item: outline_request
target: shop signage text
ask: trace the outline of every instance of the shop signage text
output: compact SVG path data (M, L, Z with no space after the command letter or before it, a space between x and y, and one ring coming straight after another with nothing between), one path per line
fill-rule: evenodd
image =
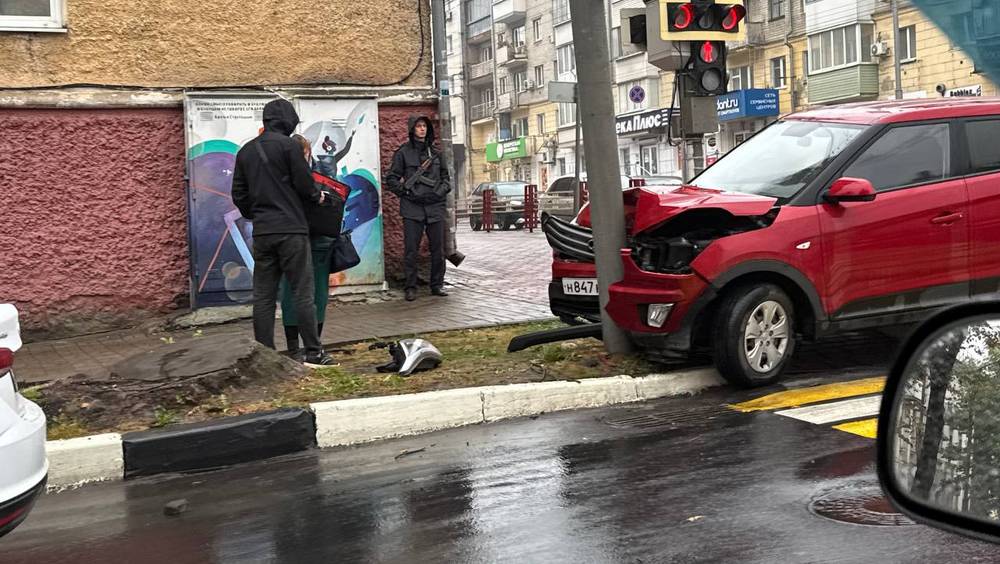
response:
M780 112L779 107L778 91L774 89L747 89L736 91L717 97L716 101L719 121L726 121L754 117L778 116Z
M628 136L648 133L663 129L668 126L671 113L670 108L663 108L635 114L616 117L616 132L618 136Z
M488 143L486 147L486 156L488 162L497 162L504 160L523 158L528 156L527 145L525 136L514 140L493 143Z

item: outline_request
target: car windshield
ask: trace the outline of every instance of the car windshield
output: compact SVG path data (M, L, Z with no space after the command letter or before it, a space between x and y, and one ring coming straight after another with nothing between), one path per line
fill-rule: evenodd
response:
M736 148L689 183L698 187L762 195L784 199L792 197L834 159L864 130L864 126L788 120L778 122L762 131Z
M495 184L496 193L500 196L511 197L523 196L526 184L518 182L516 183L499 183Z

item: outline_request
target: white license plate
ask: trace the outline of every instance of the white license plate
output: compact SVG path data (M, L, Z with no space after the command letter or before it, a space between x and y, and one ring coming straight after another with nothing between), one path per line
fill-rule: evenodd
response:
M564 294L568 295L599 296L598 284L596 279L563 278L562 282Z

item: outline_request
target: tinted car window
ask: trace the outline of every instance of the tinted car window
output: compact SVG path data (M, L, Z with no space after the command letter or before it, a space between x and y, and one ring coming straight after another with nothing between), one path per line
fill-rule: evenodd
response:
M843 176L861 178L869 180L878 192L906 186L942 180L947 176L950 169L950 151L949 128L948 124L929 124L923 125L896 127L889 130L867 149L846 170Z
M997 140L1000 139L1000 120L990 120L986 121L975 121L966 123L966 130L971 160L972 173L980 173L994 171L1000 171L1000 148L997 144Z
M549 192L553 193L572 192L573 184L574 180L570 178L561 178L556 180L550 188Z
M513 183L497 183L494 188L499 196L510 197L523 196L526 183L518 182Z

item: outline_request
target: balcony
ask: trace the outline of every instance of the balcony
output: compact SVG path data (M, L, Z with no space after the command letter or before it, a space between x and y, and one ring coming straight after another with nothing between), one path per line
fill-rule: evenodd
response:
M497 97L496 108L498 112L505 112L512 111L517 105L517 94L514 92L506 92L508 93L501 94Z
M765 35L764 25L761 23L756 23L746 22L746 40L728 42L728 46L732 49L738 49L746 47L762 46L767 43Z
M495 23L511 23L524 20L526 15L526 0L494 0L493 9L493 17Z
M527 49L525 44L510 45L508 44L498 48L497 53L497 63L500 65L526 64L527 60Z
M480 79L488 78L492 80L494 68L494 61L492 60L482 62L473 64L469 66L469 82L486 82Z
M496 101L492 101L473 106L471 107L470 118L471 122L475 122L488 119L492 119L494 110L496 107Z
M810 104L822 104L864 100L877 98L879 91L879 79L878 66L873 64L857 64L857 65L818 74L809 74L808 79L808 99Z
M568 2L557 2L557 4L554 8L553 13L553 27L571 21L571 16Z
M467 28L467 42L470 44L476 44L491 40L492 34L492 20L488 17L469 24Z

